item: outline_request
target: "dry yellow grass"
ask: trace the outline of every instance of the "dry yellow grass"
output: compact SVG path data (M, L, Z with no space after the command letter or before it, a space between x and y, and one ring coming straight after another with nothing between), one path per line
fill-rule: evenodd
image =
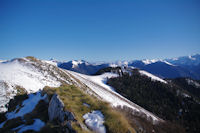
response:
M43 90L49 94L57 93L59 95L65 106L65 109L69 111L73 112L79 124L84 124L84 120L82 116L87 113L92 111L93 110L99 110L103 113L105 117L105 121L104 125L105 125L108 132L111 133L126 133L129 131L132 133L136 132L135 131L130 125L123 115L119 112L110 107L108 103L101 101L97 99L96 98L84 93L83 91L76 87L72 85L63 85L63 86L56 88L51 88L47 87ZM83 130L80 126L80 125L75 122L73 123L72 124L73 128L78 132L83 133L87 133L91 131ZM90 105L90 107L84 106L83 102L84 103L86 103Z

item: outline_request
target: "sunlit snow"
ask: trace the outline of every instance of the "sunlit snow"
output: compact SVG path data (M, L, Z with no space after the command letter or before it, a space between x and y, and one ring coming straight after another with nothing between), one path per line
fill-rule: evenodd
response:
M5 62L0 63L0 93L0 112L4 112L8 109L5 106L13 96L15 96L17 92L15 88L17 86L18 86L25 89L28 93L36 92L39 90L44 88L45 86L56 87L60 86L61 84L56 78L51 76L48 72L44 67L48 67L44 65L40 67L43 67L44 71L41 71L40 68L34 66L32 62L30 63L27 59L25 60L24 58L25 62L20 62L17 60L16 60Z
M21 125L18 127L12 130L21 129L16 133L22 133L29 130L40 131L40 129L46 124L44 122L39 119L34 119L34 123L31 125Z
M168 83L166 81L148 72L141 70L138 71L143 75L145 75L151 78L152 80L157 81L163 82L164 83Z
M110 103L114 107L121 106L121 107L125 106L130 108L134 111L136 112L143 113L148 117L151 117L153 120L153 122L161 121L163 121L148 111L135 104L119 94L109 87L104 81L103 83L100 77L102 76L102 78L104 74L99 76L90 76L82 74L67 70L67 72L68 72L74 76L75 78L79 80L90 88L96 94L101 98L106 101ZM116 76L115 74L114 76ZM111 74L112 76L112 73ZM102 85L103 84L105 85Z
M103 126L104 121L104 117L102 113L100 112L102 111L97 110L95 111L93 111L90 113L85 114L83 117L85 120L85 124L96 133L106 133L106 129L104 125Z
M43 97L40 92L35 93L37 94L29 94L28 97L29 95L28 99L24 100L22 104L22 108L21 106L20 110L18 110L19 106L12 112L7 113L6 115L7 119L11 119L24 116L24 115L33 111L33 110L40 100L42 100L46 98L46 93Z

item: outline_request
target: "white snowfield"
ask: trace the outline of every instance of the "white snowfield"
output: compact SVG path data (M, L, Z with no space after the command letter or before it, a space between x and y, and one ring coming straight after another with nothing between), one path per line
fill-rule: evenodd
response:
M45 86L50 86L55 87L60 86L60 82L58 82L55 78L48 75L47 74L49 73L42 73L37 69L27 64L25 64L19 63L16 59L15 61L4 63L0 63L0 80L12 85L17 85L24 88L29 92L35 92L41 89Z
M0 112L4 112L8 110L5 106L9 101L9 100L13 98L17 93L16 87L18 86L25 89L28 93L32 93L36 92L41 89L42 89L46 86L53 87L59 87L61 84L58 78L62 78L54 69L55 66L42 62L39 64L35 62L29 60L25 58L20 58L22 59L16 59L11 61L3 62L0 63ZM39 67L37 66L35 65L39 65ZM53 73L54 75L51 74Z
M164 80L146 71L140 70L139 69L140 74L144 75L151 78L153 81L159 81L166 84L168 83Z
M111 89L110 88L107 84L102 85L102 77L106 78L105 74L106 75L109 77L113 77L110 75L116 76L116 74L107 73L99 76L91 76L78 73L72 71L66 70L68 72L74 76L77 79L83 83L87 86L102 99L108 102L114 107L121 106L121 107L126 106L132 109L134 111L132 112L137 112L143 114L145 114L147 117L147 119L152 120L152 121L155 125L157 122L161 122L164 121L150 112L135 104L119 94ZM106 86L108 87L105 87Z
M92 81L105 88L109 90L114 90L114 87L113 89L110 85L109 87L106 83L108 81L106 80L113 77L117 77L118 75L119 74L111 73L104 73L104 74L96 76L87 76L85 75L87 78L88 79Z
M85 124L96 133L106 133L106 129L104 125L103 126L104 121L104 117L102 113L100 112L102 111L97 110L95 111L90 112L92 113L85 113L87 114L83 115L84 120L85 118Z

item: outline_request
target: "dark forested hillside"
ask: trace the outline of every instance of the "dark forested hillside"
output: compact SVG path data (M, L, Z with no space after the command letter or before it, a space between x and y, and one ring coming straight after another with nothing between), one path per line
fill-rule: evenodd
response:
M187 132L194 133L200 132L200 105L198 102L198 100L194 99L193 95L199 95L200 90L194 89L194 87L193 87L191 92L187 90L191 88L183 88L184 84L181 83L183 82L178 82L177 79L173 80L171 80L166 84L163 83L158 81L153 81L148 77L140 74L138 70L134 69L132 73L132 75L124 73L123 75L118 77L109 79L107 83L113 87L114 87L116 91L130 100L137 104L154 113L160 117L164 119L180 125L184 128L185 128ZM188 87L190 86L192 85L188 85Z
M200 82L199 80L195 80L188 78L175 78L177 79L169 80L179 87L185 90L194 96L198 98L200 98Z

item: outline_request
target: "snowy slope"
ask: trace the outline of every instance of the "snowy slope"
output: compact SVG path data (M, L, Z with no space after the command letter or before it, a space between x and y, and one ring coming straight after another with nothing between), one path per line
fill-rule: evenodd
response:
M78 73L71 71L68 70L67 72L68 72L74 76L76 78L86 85L93 91L102 99L110 103L114 107L121 106L121 107L125 106L130 108L134 111L132 112L138 112L138 113L146 115L147 119L152 119L154 123L157 123L159 121L164 121L162 120L153 114L137 105L125 98L116 92L111 89L110 88L109 86L104 83L104 85L102 85L102 78L100 77L105 77L105 75L97 76L90 76ZM111 73L110 75L112 75Z
M32 67L27 64L23 64L21 63L17 60L14 61L5 63L0 63L0 80L12 85L17 85L24 88L29 92L35 92L41 89L45 86L50 86L55 87L60 85L60 81L59 83L54 77L48 75L48 73L42 73L37 70L37 68Z
M166 81L148 72L141 70L139 70L140 74L144 75L151 78L153 81L159 81L163 83L168 83Z
M6 120L4 122L0 123L0 128L2 128L5 124L6 123L10 120L17 118L19 118L23 119L24 123L26 120L24 118L25 115L32 112L35 108L36 106L39 102L40 101L45 99L46 97L47 99L47 95L46 93L43 97L40 91L35 94L29 94L27 99L25 99L22 103L22 105L17 105L15 110L10 112L8 112L5 114ZM21 133L27 130L30 130L39 131L41 127L42 127L46 124L44 122L39 119L34 119L34 123L31 125L25 125L23 124L11 130L17 130L19 129L18 133Z
M15 88L23 88L28 93L32 93L44 88L46 86L53 87L57 87L61 85L61 82L65 82L72 85L72 81L67 73L48 62L42 61L37 59L25 58L18 58L20 59L16 59L9 61L0 63L0 112L3 112L7 110L5 106L9 101L12 98L17 94L17 89Z
M104 74L96 76L91 76L85 75L86 78L90 80L103 87L109 90L115 90L110 86L106 85L107 80L108 78L117 77L118 75L114 73L104 73Z
M30 94L28 95L28 99L24 100L22 104L22 106L19 110L19 106L13 111L6 114L6 116L8 120L11 119L19 117L23 117L24 115L33 111L35 107L38 103L41 100L45 99L47 97L46 93L43 97L41 94L41 92L37 92L36 94Z
M43 62L48 63L52 65L57 66L58 64L58 62L53 60L42 60Z

